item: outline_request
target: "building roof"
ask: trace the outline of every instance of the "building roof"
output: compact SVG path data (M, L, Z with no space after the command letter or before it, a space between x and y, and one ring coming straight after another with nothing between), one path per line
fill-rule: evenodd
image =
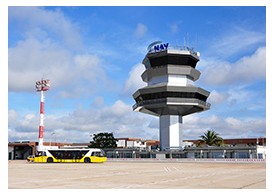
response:
M134 141L145 141L145 139L139 138L116 138L114 139L121 140Z
M231 139L223 139L224 144L233 145L265 145L266 143L266 138L233 138ZM194 144L198 144L199 141L197 140L182 140L184 141L193 142Z

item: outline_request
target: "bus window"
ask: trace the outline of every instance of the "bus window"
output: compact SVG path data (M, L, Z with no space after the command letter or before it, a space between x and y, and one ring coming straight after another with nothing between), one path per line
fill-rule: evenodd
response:
M103 157L104 155L100 152L92 152L91 156Z
M42 152L40 150L35 156L37 157L42 156Z

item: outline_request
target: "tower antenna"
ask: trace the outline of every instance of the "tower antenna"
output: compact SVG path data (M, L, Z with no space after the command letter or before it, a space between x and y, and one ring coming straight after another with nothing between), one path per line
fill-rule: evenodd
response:
M184 35L184 48L188 47L186 45L186 39Z
M199 50L198 45L198 33L196 31L196 42L195 46L197 51Z
M187 31L187 47L189 47L189 35Z

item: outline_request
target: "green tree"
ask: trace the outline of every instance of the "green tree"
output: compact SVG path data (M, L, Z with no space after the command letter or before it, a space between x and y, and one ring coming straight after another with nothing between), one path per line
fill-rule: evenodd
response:
M116 148L117 146L116 141L118 140L114 138L113 133L104 132L104 133L93 134L93 141L90 141L91 145L88 146L91 148Z
M201 145L203 143L208 145L211 146L216 145L214 146L219 146L223 145L223 140L219 135L219 134L212 130L207 130L204 134L199 137L202 138L197 141L199 141L199 145Z

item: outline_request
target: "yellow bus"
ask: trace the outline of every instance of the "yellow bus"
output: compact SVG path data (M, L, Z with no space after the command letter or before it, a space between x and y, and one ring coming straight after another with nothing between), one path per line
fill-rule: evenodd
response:
M100 149L94 148L90 148L86 149L46 149L38 152L38 155L34 155L27 157L27 161L31 162L52 163L99 163L106 162L107 158L104 151Z

